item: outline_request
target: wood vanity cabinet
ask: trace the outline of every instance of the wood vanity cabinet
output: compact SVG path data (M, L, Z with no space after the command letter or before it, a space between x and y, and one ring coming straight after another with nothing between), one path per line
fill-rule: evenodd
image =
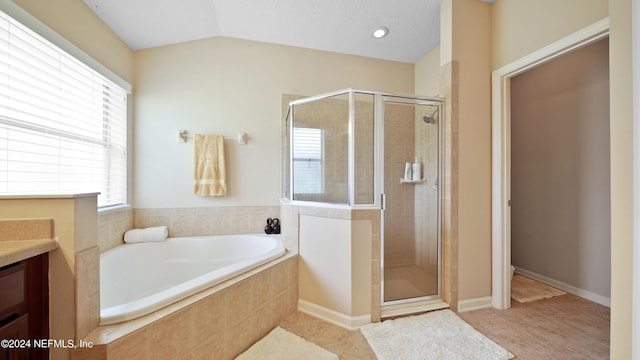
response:
M48 254L46 253L0 268L0 340L4 341L0 349L0 360L35 359L48 359L49 349L34 345L34 340L45 340L49 338L48 283Z

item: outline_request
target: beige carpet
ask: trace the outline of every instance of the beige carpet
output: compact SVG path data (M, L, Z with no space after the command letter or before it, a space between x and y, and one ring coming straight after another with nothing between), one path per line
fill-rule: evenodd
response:
M326 360L337 360L338 356L310 342L279 327L277 327L266 336L236 358L238 360Z
M525 277L520 275L514 275L511 284L511 298L515 301L522 303L543 299L544 299L567 294L565 292L542 283Z
M452 311L447 309L414 316L400 318L362 326L361 330L379 360L456 360L460 359L475 360L504 360L514 358L512 354L477 331L458 316Z

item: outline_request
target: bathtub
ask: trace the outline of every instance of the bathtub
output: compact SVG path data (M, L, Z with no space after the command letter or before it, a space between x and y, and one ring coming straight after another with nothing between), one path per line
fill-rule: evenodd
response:
M233 235L182 237L170 238L163 242L125 244L104 252L100 257L100 325L108 325L126 321L145 315L277 258L283 255L286 251L279 235L251 234L247 235Z

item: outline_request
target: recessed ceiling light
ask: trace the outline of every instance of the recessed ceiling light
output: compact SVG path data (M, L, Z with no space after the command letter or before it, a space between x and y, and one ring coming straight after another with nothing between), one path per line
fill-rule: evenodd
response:
M377 27L373 30L372 35L375 38L382 38L388 35L389 31L388 27L380 26L378 27Z

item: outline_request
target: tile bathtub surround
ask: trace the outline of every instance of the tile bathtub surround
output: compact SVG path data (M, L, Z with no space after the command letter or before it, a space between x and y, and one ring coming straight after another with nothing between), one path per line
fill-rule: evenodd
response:
M100 292L99 271L100 253L97 245L76 254L75 266L76 282L76 293L75 291L77 313L76 316L76 335L81 338L87 335L98 326L99 322L100 306Z
M123 244L124 233L134 227L133 217L133 208L129 207L116 209L98 212L98 246L101 253L119 245Z
M298 298L298 257L294 254L290 254L224 283L199 293L147 316L124 323L99 327L84 340L94 343L93 349L80 349L71 352L71 359L115 359L200 358L233 359L261 338L296 310Z
M54 235L53 223L53 219L47 219L6 219L0 220L0 241L17 240L49 239L52 239Z
M143 228L164 225L168 226L170 237L184 236L263 233L267 218L280 217L280 205L275 206L237 206L190 208L166 208L144 209L134 209L134 224L136 228Z
M280 206L230 206L226 207L174 208L135 209L130 207L102 212L98 213L98 244L101 253L123 243L124 233L132 228L143 228L157 226L168 226L170 236L174 237L181 236L212 235L233 234L262 233L268 217L280 217Z

